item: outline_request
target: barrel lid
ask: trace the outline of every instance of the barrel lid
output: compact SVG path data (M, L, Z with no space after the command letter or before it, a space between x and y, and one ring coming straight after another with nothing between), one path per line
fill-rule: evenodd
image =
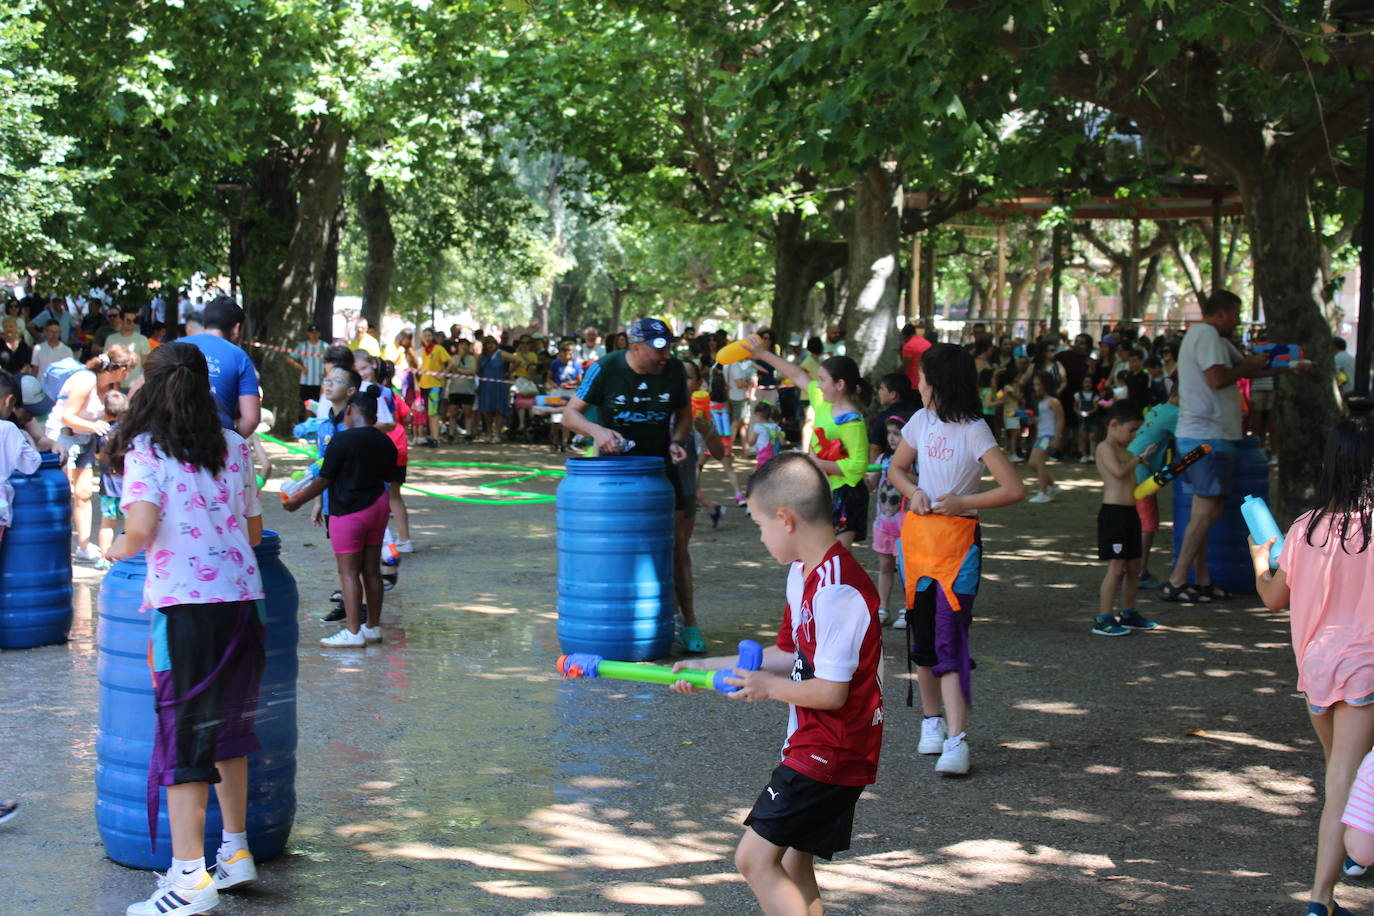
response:
M656 456L608 455L592 457L572 457L567 460L566 473L570 475L660 475L664 473L665 459Z

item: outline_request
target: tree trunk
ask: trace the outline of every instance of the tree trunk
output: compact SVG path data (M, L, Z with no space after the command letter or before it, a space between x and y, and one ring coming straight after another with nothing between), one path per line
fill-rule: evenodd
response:
M896 197L899 187L893 174L875 163L856 180L853 199L853 222L850 230L848 279L851 307L847 353L857 363L861 375L868 376L880 373L897 364L899 353L890 344L898 315L900 238L899 214Z
M1140 277L1137 300L1139 304L1139 313L1137 317L1142 319L1146 316L1150 302L1156 291L1162 257L1161 252L1151 255Z
M313 322L320 329L324 339L332 338L333 317L338 278L338 267L342 229L345 217L342 204L336 209L331 225L321 274L316 293Z
M919 311L921 319L932 322L936 314L935 294L937 275L937 235L928 232L922 247L922 259L921 280L919 292Z
M357 206L359 219L366 238L366 257L363 280L361 316L369 321L375 333L380 333L382 318L386 309L395 268L395 250L397 241L389 211L389 197L383 183L379 180L371 183L359 198Z
M619 331L622 325L622 315L625 292L612 282L609 288L609 294L611 302L611 317L610 326L605 336L609 338Z
M1270 341L1301 345L1314 366L1307 374L1287 374L1277 379L1276 417L1280 457L1277 514L1287 519L1313 504L1315 485L1320 473L1326 433L1339 419L1340 409L1333 382L1332 337L1312 290L1318 271L1318 241L1309 221L1308 182L1295 180L1287 163L1272 155L1251 175L1241 176L1241 189L1251 241L1256 288L1265 306Z
M256 330L261 340L280 345L288 345L301 337L314 316L315 296L344 177L348 139L336 122L322 117L309 125L294 175L297 204L296 215L289 241L279 263L281 267L272 313L263 316ZM267 405L275 411L278 431L289 431L299 407L296 403L298 374L292 371L282 359L269 357L262 361L260 374Z
M770 323L776 341L788 341L794 333L805 330L809 297L815 285L841 265L848 249L843 243L809 240L803 236L803 217L798 213L787 211L775 217L773 228L774 278Z

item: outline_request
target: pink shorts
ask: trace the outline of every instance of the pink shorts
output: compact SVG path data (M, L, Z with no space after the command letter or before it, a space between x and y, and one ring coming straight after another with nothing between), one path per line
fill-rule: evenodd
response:
M875 552L882 554L894 556L898 554L898 541L901 530L901 516L879 516L874 522L872 528L873 541L872 546Z
M1159 516L1157 494L1153 494L1142 499L1136 500L1136 509L1141 525L1142 532L1157 532L1159 528Z
M368 547L379 547L383 544L385 530L389 519L389 502L388 493L384 491L371 506L358 512L329 517L328 534L333 552L337 555L357 553Z

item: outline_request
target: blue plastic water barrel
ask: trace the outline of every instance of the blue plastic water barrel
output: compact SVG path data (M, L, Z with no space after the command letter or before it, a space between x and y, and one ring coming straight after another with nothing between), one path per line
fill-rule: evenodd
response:
M8 479L14 490L13 521L0 544L0 649L17 649L66 642L73 618L71 546L72 510L70 488L56 454L44 452L39 470L31 475L15 473Z
M140 611L146 567L143 555L116 563L104 578L99 598L98 655L99 709L96 775L96 821L108 857L128 867L165 870L170 864L171 846L164 789L160 806L156 849L150 849L145 794L155 723L152 677L148 662L149 612ZM287 842L295 814L297 644L299 636L297 584L280 558L280 537L266 530L256 552L266 595L266 663L261 682L255 732L263 747L249 757L249 798L247 822L250 850L260 862L281 853ZM206 856L212 862L221 839L222 822L213 790L206 820Z
M1249 435L1237 444L1233 486L1222 516L1210 530L1208 540L1208 570L1214 583L1236 594L1251 594L1255 592L1254 575L1247 544L1248 530L1241 513L1241 503L1247 494L1269 499L1269 469L1266 456L1257 438ZM1173 556L1176 560L1191 513L1193 490L1183 478L1174 482Z
M662 458L633 456L570 458L556 496L558 619L558 636L563 653L588 652L623 661L643 661L666 656L673 638L674 606L673 561L674 525L674 491L665 476Z

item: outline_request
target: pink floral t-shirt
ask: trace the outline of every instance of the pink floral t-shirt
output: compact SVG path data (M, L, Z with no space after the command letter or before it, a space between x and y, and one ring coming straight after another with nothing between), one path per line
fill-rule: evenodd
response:
M146 551L148 570L144 592L144 606L163 607L180 604L204 604L264 598L261 578L247 534L246 519L262 514L249 445L235 431L225 430L226 462L219 475L179 462L158 450L147 433L135 438L125 458L121 508L141 501L160 506L160 523Z

